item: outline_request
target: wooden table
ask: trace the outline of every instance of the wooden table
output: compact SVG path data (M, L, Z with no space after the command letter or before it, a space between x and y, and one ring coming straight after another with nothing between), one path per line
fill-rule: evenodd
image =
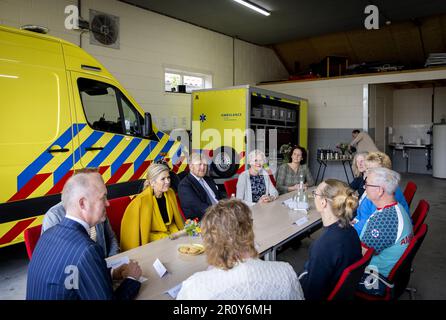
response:
M119 254L106 260L111 260L124 256L137 261L143 270L143 276L149 279L142 284L137 299L149 300L154 299L171 299L166 291L174 287L198 271L204 271L208 267L205 254L197 256L189 256L180 254L177 250L178 244L191 243L202 243L201 237L190 237L186 236L173 240L165 238ZM321 218L314 208L313 198L309 196L310 209L307 214L303 211L296 211L289 209L282 202L292 197L296 192L292 192L281 196L272 203L264 204L257 204L251 208L253 213L255 240L257 249L266 260L275 260L277 248L294 238L315 230L321 227ZM152 265L158 257L169 272L160 279ZM306 215L309 221L300 226L292 223Z

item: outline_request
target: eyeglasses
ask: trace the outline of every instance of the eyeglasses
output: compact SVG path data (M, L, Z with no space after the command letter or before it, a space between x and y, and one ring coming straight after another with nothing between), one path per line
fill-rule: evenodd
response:
M314 198L317 196L322 197L320 198L324 198L329 201L332 201L332 199L326 198L324 195L320 194L317 193L315 189L314 191L313 189L312 194Z
M313 190L312 193L313 197L317 196L324 197L322 195L317 193L316 190Z

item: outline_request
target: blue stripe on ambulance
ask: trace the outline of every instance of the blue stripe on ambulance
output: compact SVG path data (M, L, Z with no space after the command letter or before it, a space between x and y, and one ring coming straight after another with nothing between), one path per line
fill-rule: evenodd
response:
M174 143L174 141L170 140L168 140L161 151L160 152L155 158L154 161L155 162L163 158L164 158L164 155L162 154L167 154L167 153L170 149Z
M157 136L160 140L164 137L164 133L162 131L158 131L156 134Z
M172 160L172 165L175 165L176 164L178 160L181 155L182 151L181 145L180 143L177 151L178 152L175 152L171 160Z
M130 155L142 141L142 139L136 138L134 138L124 150L112 164L111 167L111 175L113 175L121 166Z
M147 158L152 151L156 146L159 143L155 141L150 141L150 142L146 148L143 151L137 158L134 162L134 173L135 173Z
M50 153L48 151L50 148L56 145L64 148L87 124L74 124L68 128L55 142L50 145L50 147L46 150L23 171L19 175L17 179L18 184L17 189L18 191L41 170L54 156Z
M73 168L74 164L75 164L80 160L81 156L85 154L85 149L92 146L95 143L104 135L104 132L94 131L81 145L80 147L75 150L74 155L74 161L72 156L66 159L55 171L53 176L54 178L54 185L67 174L69 170Z
M119 135L114 135L113 137L105 146L93 159L87 166L88 167L93 167L97 168L113 150L121 141L124 137L125 136Z

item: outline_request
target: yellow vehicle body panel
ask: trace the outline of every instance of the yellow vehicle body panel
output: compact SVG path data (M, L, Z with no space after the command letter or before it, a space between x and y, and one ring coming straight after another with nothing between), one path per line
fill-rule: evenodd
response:
M192 135L194 138L194 133L199 131L201 135L201 139L193 139L192 144L192 150L215 150L221 146L221 141L224 141L224 145L230 145L239 153L244 150L244 145L243 141L237 141L229 134L230 130L237 130L244 131L246 126L247 109L246 104L248 91L245 89L232 89L228 90L205 91L193 93L193 99L194 103L192 119L193 123L192 130ZM219 136L214 136L216 132Z
M213 162L211 167L223 178L230 178L235 167L231 164L237 164L237 173L241 173L245 169L246 158L248 150L248 141L251 146L253 141L249 141L248 134L253 127L251 109L254 105L253 99L257 107L262 106L261 102L270 105L295 110L298 117L296 135L297 143L307 149L308 139L308 127L307 123L308 107L308 101L302 98L290 96L275 92L249 86L234 87L219 89L209 89L194 91L192 95L192 150L206 154ZM226 175L219 167L220 163L229 164L225 166L230 168ZM267 127L281 126L276 124L266 124ZM232 159L230 155L235 153Z
M23 241L23 234L26 229L42 223L43 215L49 207L60 201L60 193L66 180L72 175L75 169L89 166L98 167L109 190L115 190L115 196L121 196L120 192L126 192L128 186L132 186L133 190L141 183L151 162L165 159L176 173L184 170L187 165L183 146L153 125L154 141L138 135L121 134L95 129L88 123L81 99L77 79L82 78L92 80L112 86L129 102L139 116L144 117L144 111L112 75L94 58L80 48L66 41L49 36L2 26L0 26L0 94L2 101L0 120L0 233L0 248Z

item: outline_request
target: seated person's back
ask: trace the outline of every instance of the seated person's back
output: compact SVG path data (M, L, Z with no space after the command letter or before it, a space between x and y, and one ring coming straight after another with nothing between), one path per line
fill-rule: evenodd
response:
M230 199L221 201L208 209L202 221L202 237L205 248L207 261L211 268L193 275L182 283L182 287L176 299L216 299L220 300L235 299L303 299L302 290L294 270L288 263L263 261L258 258L258 253L254 245L254 237L252 216L249 207L241 201L236 199Z
M322 234L312 245L310 249L309 258L304 267L304 272L299 276L306 300L317 300L326 299L334 288L344 269L361 259L361 247L359 238L355 230L351 227L349 222L352 214L357 204L357 198L353 195L354 191L349 188L344 182L332 179L324 180L314 191L314 200L316 208L321 214L324 230Z

